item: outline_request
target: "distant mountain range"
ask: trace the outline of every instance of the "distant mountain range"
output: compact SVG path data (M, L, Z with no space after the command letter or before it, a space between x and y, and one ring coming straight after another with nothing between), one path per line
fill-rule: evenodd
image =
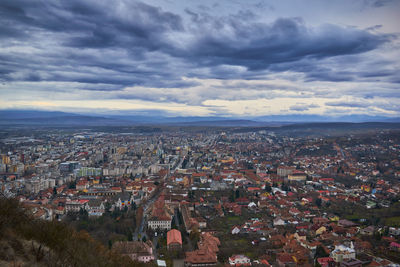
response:
M151 125L195 126L241 127L279 126L288 124L330 122L351 122L355 123L364 122L400 122L400 118L393 118L373 116L357 115L352 115L337 117L333 117L317 115L305 115L301 114L289 115L277 115L254 117L197 117L193 116L183 117L178 117L131 115L109 115L87 114L78 114L55 111L21 110L0 110L0 125L10 126L14 125L31 126L118 126Z
M127 123L119 120L115 120L108 118L97 116L92 116L69 113L59 112L38 111L26 110L0 110L0 125L7 125L42 126L81 126L85 125L89 126L116 125L123 125Z

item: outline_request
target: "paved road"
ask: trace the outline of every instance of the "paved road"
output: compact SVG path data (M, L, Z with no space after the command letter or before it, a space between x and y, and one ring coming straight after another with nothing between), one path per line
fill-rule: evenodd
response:
M154 236L153 239L152 244L153 242L153 254L156 260L158 257L157 247L159 236Z
M162 191L163 190L159 190L159 192L146 201L143 206L143 217L140 223L138 230L133 233L133 239L131 240L138 240L139 234L141 239L145 235L147 240L149 238L144 230L146 221L149 214L149 209L158 198ZM173 170L172 170L163 177L163 182L164 182L169 178L170 174L171 173L175 173L175 171L179 168L181 168L184 158L182 157L179 162Z
M178 215L178 211L177 207L174 211L174 215L176 226L177 224L178 230L180 227L180 223Z
M149 209L155 201L159 196L161 192L162 191L158 191L160 192L154 195L149 199L147 200L143 206L143 216L138 229L133 235L133 240L138 240L139 234L141 239L143 236L147 236L145 237L148 238L146 232L144 231L145 225L146 220L148 215Z

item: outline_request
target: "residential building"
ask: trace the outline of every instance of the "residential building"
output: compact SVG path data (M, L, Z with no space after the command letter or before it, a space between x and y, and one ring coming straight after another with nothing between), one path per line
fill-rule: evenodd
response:
M229 264L232 266L251 266L251 259L244 255L234 255L230 257L229 258Z
M181 233L179 230L173 229L167 232L167 248L170 250L178 250L182 248L182 238Z
M346 261L355 259L356 257L356 253L353 245L352 242L350 248L344 245L340 245L334 247L336 248L331 252L330 257L333 258L336 263L341 263L342 261Z
M115 243L114 243L112 247L113 250L120 254L124 255L129 256L132 260L137 261L144 263L147 263L155 259L153 253L152 245L151 241L144 242L138 241L119 241Z

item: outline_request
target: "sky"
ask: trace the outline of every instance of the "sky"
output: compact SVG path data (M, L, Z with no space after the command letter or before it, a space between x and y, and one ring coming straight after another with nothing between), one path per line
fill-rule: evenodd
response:
M400 117L400 0L201 0L148 0L144 1L126 0L37 0L1 0L0 5L0 109L34 109L84 113L180 116L256 117L269 115L314 114L329 116L360 115Z

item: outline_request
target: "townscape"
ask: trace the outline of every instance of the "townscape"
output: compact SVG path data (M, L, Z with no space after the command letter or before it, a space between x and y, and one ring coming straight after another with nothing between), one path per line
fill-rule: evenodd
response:
M264 130L242 131L204 129L196 132L182 131L143 133L105 132L97 130L75 130L52 129L23 135L6 134L0 141L0 183L2 197L15 198L39 220L57 221L73 227L78 231L86 231L108 249L129 257L132 261L161 266L253 265L258 266L399 266L400 260L400 138L399 131L387 130L331 136L315 135L292 136Z
M400 0L65 0L0 0L0 267L198 267L215 266L334 267L400 267Z

